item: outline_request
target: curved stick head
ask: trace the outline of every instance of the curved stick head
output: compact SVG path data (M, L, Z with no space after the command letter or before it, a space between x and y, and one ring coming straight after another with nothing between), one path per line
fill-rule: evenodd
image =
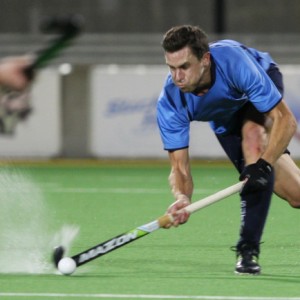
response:
M75 35L79 33L83 28L84 24L84 18L80 15L65 15L67 16L44 17L40 25L40 30L44 33L55 33L62 34Z
M64 247L60 246L56 247L55 246L52 258L54 264L57 269L58 265L59 262L62 258L65 252L65 251Z

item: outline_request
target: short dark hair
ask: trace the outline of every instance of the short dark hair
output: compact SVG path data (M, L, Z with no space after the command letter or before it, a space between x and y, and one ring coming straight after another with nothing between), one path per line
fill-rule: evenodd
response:
M194 55L200 60L204 54L209 51L208 38L206 34L203 30L196 26L188 25L183 25L181 26L176 26L172 28L167 31L163 38L162 45L163 49L167 52L172 53L178 51L187 46L191 49Z

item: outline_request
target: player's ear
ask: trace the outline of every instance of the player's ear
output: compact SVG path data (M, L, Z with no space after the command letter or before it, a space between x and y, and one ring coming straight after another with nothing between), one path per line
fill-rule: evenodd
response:
M206 52L203 56L202 58L203 64L206 68L207 67L210 65L210 52Z

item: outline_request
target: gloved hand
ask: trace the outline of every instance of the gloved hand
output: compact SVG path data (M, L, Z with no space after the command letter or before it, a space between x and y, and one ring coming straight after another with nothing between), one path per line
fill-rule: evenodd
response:
M172 226L177 227L178 225L186 223L189 218L190 214L186 211L182 209L190 204L190 200L185 196L185 197L180 198L176 201L168 208L167 213L167 214L171 214L174 218L174 222L171 224L169 224L163 228L169 228Z
M270 179L273 171L273 167L266 161L264 159L260 158L256 163L246 166L242 173L241 173L239 178L241 181L247 179L247 180L240 194L245 195L253 192L260 191L264 190L267 186Z

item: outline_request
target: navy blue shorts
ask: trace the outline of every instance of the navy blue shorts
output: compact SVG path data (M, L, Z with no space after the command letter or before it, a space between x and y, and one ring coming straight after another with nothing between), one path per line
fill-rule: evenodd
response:
M250 120L261 125L263 125L265 121L265 117L263 113L259 112L249 101L237 114L237 120L235 128L230 134L224 135L216 135L221 145L229 158L233 163L237 170L241 173L244 168L244 158L242 150L241 141L242 143L241 131L243 124L246 120ZM283 97L284 90L283 79L282 75L280 71L276 65L271 65L267 73ZM285 153L290 153L287 149Z

